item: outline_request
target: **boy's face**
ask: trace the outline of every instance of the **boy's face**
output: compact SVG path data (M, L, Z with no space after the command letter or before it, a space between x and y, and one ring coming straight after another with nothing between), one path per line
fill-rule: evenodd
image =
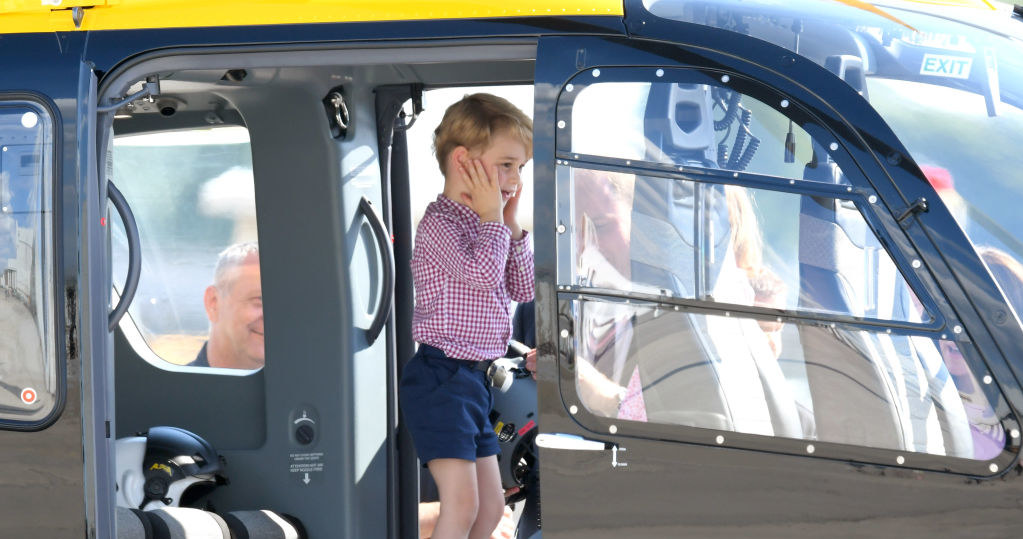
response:
M502 203L506 204L516 193L521 187L521 172L524 166L529 159L525 145L515 137L505 132L500 132L491 137L491 145L481 150L472 150L468 153L470 158L480 160L489 175L496 167L498 184L502 192Z

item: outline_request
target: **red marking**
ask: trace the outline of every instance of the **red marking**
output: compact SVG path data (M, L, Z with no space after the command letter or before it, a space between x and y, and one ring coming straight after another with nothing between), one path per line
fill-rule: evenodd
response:
M36 393L33 389L29 388L24 388L21 393L21 400L26 404L31 404L35 402L37 397Z
M528 423L518 430L518 435L521 436L536 426L535 422L531 419Z
M107 218L103 217L100 220L101 227L102 226L106 226L106 219Z
M394 237L393 233L390 237L392 242L393 244L395 240L395 235Z

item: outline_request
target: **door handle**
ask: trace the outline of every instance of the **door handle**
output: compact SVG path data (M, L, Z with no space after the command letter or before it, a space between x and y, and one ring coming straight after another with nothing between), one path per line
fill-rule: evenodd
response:
M612 444L588 439L575 435L559 433L542 433L537 435L535 441L537 446L549 449L571 450L582 451L599 451L609 449Z
M139 283L141 268L141 252L138 226L129 205L123 195L112 182L107 182L107 197L117 212L124 226L129 247L129 258L128 273L117 304L108 316L108 330L113 331L122 317L126 312L134 297Z
M358 209L367 219L377 241L377 247L383 260L384 280L376 311L370 327L365 331L368 344L372 345L382 330L390 313L392 304L395 284L394 271L394 261L391 243L383 220L366 197L362 197Z
M598 451L611 450L612 454L612 460L611 464L612 468L626 467L629 463L620 461L618 457L620 452L625 452L627 448L621 447L616 443L590 440L577 435L566 434L562 433L542 433L537 435L535 442L538 447L549 449L580 451Z

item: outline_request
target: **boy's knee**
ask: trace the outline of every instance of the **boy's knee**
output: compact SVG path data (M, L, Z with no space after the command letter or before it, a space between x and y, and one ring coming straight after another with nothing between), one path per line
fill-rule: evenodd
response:
M449 516L454 524L459 528L468 531L477 519L480 511L480 503L475 496L466 495L469 493L458 493L461 495L455 496L448 500L442 500L441 505L441 513L449 512Z

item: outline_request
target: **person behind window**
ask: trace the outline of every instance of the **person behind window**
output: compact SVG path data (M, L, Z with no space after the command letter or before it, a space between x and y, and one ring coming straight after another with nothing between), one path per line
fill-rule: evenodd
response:
M636 179L634 175L581 169L575 171L575 194L576 226L582 235L577 259L580 273L589 287L627 290L631 288L630 247L631 216ZM598 415L636 421L647 421L638 366L626 371L633 330L633 311L629 306L602 302L588 302L586 341L581 348L584 361L578 362L577 387L581 399L589 410Z
M214 283L205 289L204 305L210 324L209 337L194 360L186 365L193 366L244 369L259 369L265 364L264 329L258 244L250 242L232 245L220 253L214 273Z
M525 302L533 299L533 257L527 233L518 225L517 211L522 186L520 172L532 154L532 120L507 100L488 94L473 94L450 106L435 131L434 148L445 182L443 192L429 205L418 227L411 263L415 294L412 335L421 346L405 367L399 389L401 408L420 459L426 463L439 489L440 511L433 534L434 539L489 537L501 518L505 503L497 459L500 449L489 416L493 402L485 372L489 361L505 355L511 334L510 300Z

